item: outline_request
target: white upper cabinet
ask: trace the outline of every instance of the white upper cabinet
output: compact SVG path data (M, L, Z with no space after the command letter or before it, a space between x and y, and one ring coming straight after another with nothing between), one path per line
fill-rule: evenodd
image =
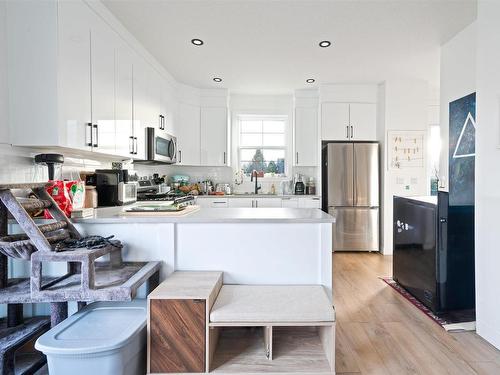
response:
M12 100L9 107L10 115L10 140L14 145L25 146L58 147L137 159L145 158L145 126L156 127L163 123L160 119L163 78L143 57L138 54L84 1L27 1L7 3L9 89Z
M70 148L90 151L92 147L91 136L92 132L91 101L91 70L90 59L91 39L90 24L93 15L88 6L80 2L58 2L58 24L59 68L60 112L61 132L65 135L64 139L60 140L62 144ZM28 137L30 133L26 132Z
M175 123L176 119L175 117L176 113L175 109L177 105L175 96L173 90L165 79L162 83L161 90L160 108L160 112L163 117L163 124L162 128L169 134L175 135Z
M208 166L225 166L227 163L227 131L228 125L227 108L211 107L202 107L200 111L200 146L201 156L200 154L201 165Z
M322 122L321 126L322 132L321 139L326 140L339 140L343 141L358 140L368 140L366 141L376 140L376 104L372 103L339 103L327 102L322 104Z
M299 166L316 166L318 162L318 137L317 132L318 122L317 107L296 107L295 111L294 144L294 165Z
M115 136L115 48L118 43L118 37L113 30L108 27L97 15L93 14L92 21L90 25L91 39L91 76L92 88L91 92L92 124L93 128L92 135L92 148L95 152L110 154L115 154L116 141Z
M148 112L147 127L153 127L159 130L163 130L162 108L161 103L161 97L162 81L161 76L156 70L149 66L148 83Z
M135 143L133 125L133 58L132 52L123 41L118 44L115 57L115 113L116 135L116 154L124 157L133 158L135 150Z
M179 106L179 111L178 122L176 126L177 145L178 147L177 163L183 165L200 165L200 107L195 105L180 103Z
M321 139L326 140L349 140L350 131L349 128L349 103L323 103L321 111L322 112L321 135Z
M350 122L351 138L352 140L371 141L376 140L376 122L377 118L376 111L376 104L370 103L350 103Z

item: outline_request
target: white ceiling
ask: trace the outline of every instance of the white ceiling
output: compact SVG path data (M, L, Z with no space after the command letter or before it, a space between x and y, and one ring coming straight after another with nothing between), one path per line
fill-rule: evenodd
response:
M304 82L308 78L316 78L316 84L339 82L379 82L392 77L410 77L428 80L434 87L439 85L439 47L476 18L476 0L353 0L349 1L303 0L104 0L105 5L178 81L197 87L224 87L239 93L281 93L300 88L315 87ZM206 44L196 48L189 41L194 38L201 38ZM329 48L318 48L318 42L327 39L334 44ZM219 85L212 81L213 76L224 78Z

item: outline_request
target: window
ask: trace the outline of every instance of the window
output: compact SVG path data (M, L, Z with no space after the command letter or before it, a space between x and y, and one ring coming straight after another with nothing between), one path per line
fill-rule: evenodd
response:
M244 115L238 116L239 128L239 146L238 150L239 160L239 168L243 171L245 175L250 176L253 170L257 171L261 177L285 176L286 166L286 134L287 116L256 116Z

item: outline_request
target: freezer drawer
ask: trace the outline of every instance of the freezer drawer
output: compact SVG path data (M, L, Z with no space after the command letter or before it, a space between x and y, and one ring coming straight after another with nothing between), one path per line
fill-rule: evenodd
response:
M329 207L329 214L335 217L336 221L333 227L333 251L379 251L379 208L339 207Z

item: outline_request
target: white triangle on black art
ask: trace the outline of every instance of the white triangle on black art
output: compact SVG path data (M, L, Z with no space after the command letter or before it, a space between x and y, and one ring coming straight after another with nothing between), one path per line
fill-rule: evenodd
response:
M453 154L453 158L462 158L475 156L475 150L474 152L464 153L459 153L458 151L460 147L462 140L464 134L467 127L468 126L472 125L475 131L476 125L475 121L474 119L470 112L469 112L463 126L460 134Z

